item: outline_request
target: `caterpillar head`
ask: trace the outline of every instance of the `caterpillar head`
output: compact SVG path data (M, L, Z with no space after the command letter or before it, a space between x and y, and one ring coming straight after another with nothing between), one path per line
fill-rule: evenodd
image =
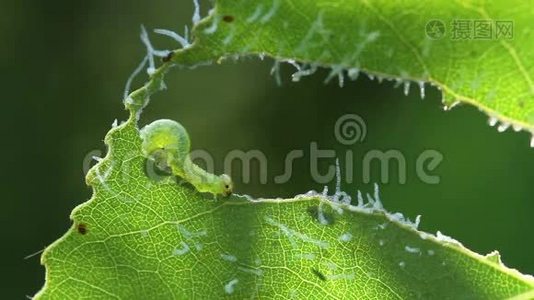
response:
M169 153L163 149L156 149L148 156L148 160L149 159L153 162L153 166L154 166L160 171L167 173L172 173L172 169L170 165L169 164Z
M233 183L231 177L225 174L223 174L219 176L221 180L220 181L222 193L224 196L228 196L232 194L233 192Z

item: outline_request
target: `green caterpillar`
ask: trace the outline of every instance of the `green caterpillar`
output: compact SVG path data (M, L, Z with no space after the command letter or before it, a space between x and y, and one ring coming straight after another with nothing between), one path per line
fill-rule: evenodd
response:
M191 161L190 156L190 140L187 131L182 125L175 121L166 119L162 119L153 122L145 126L140 132L142 140L142 150L146 158L153 160L155 164L158 168L169 172L184 179L195 187L199 192L208 192L216 195L220 194L226 196L232 195L233 187L233 183L231 179L228 175L224 174L218 176L207 172L203 169Z

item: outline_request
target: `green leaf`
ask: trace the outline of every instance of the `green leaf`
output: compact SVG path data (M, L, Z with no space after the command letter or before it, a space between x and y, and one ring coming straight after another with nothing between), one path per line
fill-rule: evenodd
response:
M519 294L534 288L534 280L504 267L495 253L485 257L471 252L450 238L430 235L416 230L414 224L406 221L398 214L389 214L382 210L376 194L367 205L354 206L341 201L343 194L337 191L337 197L315 194L301 195L291 199L251 200L236 196L222 201L200 194L187 184L177 184L170 176L155 180L148 177L145 170L146 161L141 152L141 142L135 119L131 117L128 122L110 131L106 138L110 153L88 173L87 181L94 189L94 196L90 201L76 208L71 215L74 225L64 236L45 251L42 260L47 269L46 284L37 298L62 298L212 299L230 295L236 298L266 297L293 298L380 298L440 298L499 299Z
M500 299L510 297L530 297L534 288L534 279L504 266L496 251L484 257L465 248L458 242L439 233L435 236L417 230L416 225L399 214L390 214L383 209L376 193L366 203L347 200L349 196L338 190L333 195L310 193L289 199L252 199L240 196L217 200L196 191L188 183L177 183L174 177L150 177L142 151L137 121L151 94L161 89L164 75L173 63L164 63L145 86L130 94L124 103L131 113L128 121L110 131L104 140L109 148L108 155L90 170L86 182L95 189L92 199L76 208L71 215L73 226L64 236L47 248L41 260L46 267L46 283L36 298L69 298L210 299L228 296L235 298L380 298ZM341 58L351 53L342 41L351 41L350 27L368 37L372 27L381 32L376 38L389 38L392 48L401 36L387 32L401 27L382 20L402 20L391 3L372 4L355 2L291 1L221 1L214 15L200 23L196 29L198 39L192 47L176 51L171 62L191 66L232 54L264 52L280 58L293 58L332 67L336 70L356 67L389 75L388 65L399 64L415 81L435 78L431 71L423 79L416 63L407 64L414 54L396 52L402 58L389 64L380 59L380 44L370 43L358 53L360 65L348 60L346 66ZM298 47L320 16L324 19L319 34L325 38L317 40L314 33L301 51ZM409 20L410 15L401 15L413 32L416 27ZM444 5L444 11L454 12L457 5ZM462 70L470 59L455 61ZM428 5L420 9L441 14ZM217 30L205 32L217 24ZM325 48L331 53L322 57ZM509 99L508 107L517 103ZM433 63L438 74L439 64ZM413 9L423 4L411 4ZM465 68L466 76L472 73Z
M233 0L229 1L217 1L213 14L198 26L195 32L199 42L190 51L191 55L205 60L254 54L271 56L281 61L301 61L300 69L309 70L318 66L331 68L330 80L342 76L355 77L359 70L377 77L405 83L411 82L420 87L426 81L442 90L445 109L461 102L475 105L490 116L492 125L498 119L503 123L498 130L504 130L512 124L517 130L522 128L534 133L534 22L534 6L531 1L421 1L303 0ZM490 39L480 39L485 36L478 25L487 20L492 28ZM472 30L467 39L459 39L462 21L466 21ZM511 37L505 35L504 26L512 22ZM294 79L306 72L301 72Z

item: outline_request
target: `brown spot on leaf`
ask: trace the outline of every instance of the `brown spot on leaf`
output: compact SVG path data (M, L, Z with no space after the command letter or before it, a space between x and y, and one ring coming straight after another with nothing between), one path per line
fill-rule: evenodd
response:
M224 21L228 23L230 23L234 21L234 17L230 15L226 15L224 16L223 17L223 21Z
M169 51L169 53L164 57L162 59L163 62L168 62L173 58L174 54L174 52L173 51Z
M87 225L83 223L79 223L77 226L77 230L80 234L84 235L86 234L88 230L87 229Z
M327 279L325 275L318 270L314 268L312 268L312 273L316 276L321 280L323 281L327 281Z

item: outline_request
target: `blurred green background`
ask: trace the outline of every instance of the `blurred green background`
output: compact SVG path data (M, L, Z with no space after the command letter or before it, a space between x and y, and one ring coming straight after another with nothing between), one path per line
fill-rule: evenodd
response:
M262 150L268 157L269 183L261 185L256 175L250 184L241 183L239 174L233 174L237 182L236 192L259 196L289 196L312 189L323 189L310 177L307 160L297 161L291 181L281 185L273 184L273 176L282 173L285 156L292 149L302 149L309 154L309 142L316 141L321 148L353 149L357 158L371 149L385 150L398 149L407 157L407 184L399 184L395 175L388 184L381 184L381 195L387 209L402 212L413 219L418 214L423 214L422 229L432 232L439 230L458 239L471 249L483 254L498 249L507 265L526 273L534 274L534 217L534 184L534 150L528 147L530 135L510 132L500 133L487 125L487 118L475 108L462 106L445 113L441 108L439 91L428 88L426 100L421 100L417 89L413 86L408 97L390 83L379 83L363 77L340 88L335 81L324 86L325 70L297 84L290 81L291 66L282 67L283 86L279 87L269 72L273 60L252 58L193 70L172 71L167 78L168 91L156 95L143 115L142 124L158 118L177 119L188 128L194 148L207 150L214 155L219 173L225 153L233 149ZM74 207L90 198L92 190L85 185L82 164L87 154L93 150L105 150L103 139L114 119L127 119L121 100L126 79L144 55L144 48L139 40L139 25L143 24L150 29L158 27L181 31L184 25L190 23L193 7L189 1L64 1L1 0L0 5L0 59L3 106L1 119L3 123L1 229L1 284L3 298L10 299L33 295L44 283L44 271L37 256L24 260L25 256L41 249L61 236L70 225L69 214ZM348 148L337 143L333 133L335 120L346 113L356 113L365 119L368 131L365 141ZM444 160L434 173L441 177L440 185L423 184L415 175L415 159L425 149L436 149L444 155ZM356 166L355 184L343 186L346 192L372 191L372 184L361 184L361 170ZM154 42L162 49L176 47L172 41L155 37ZM210 4L203 0L202 12L204 16ZM379 173L373 172L373 181L380 181Z

